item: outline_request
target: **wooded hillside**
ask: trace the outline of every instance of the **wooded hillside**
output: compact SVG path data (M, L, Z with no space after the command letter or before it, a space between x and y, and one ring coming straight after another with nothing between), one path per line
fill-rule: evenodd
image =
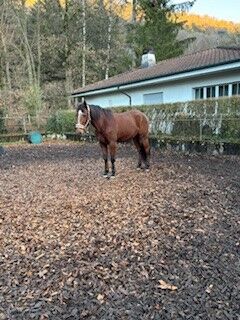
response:
M206 15L203 16L194 14L186 13L182 13L179 17L181 21L184 21L184 25L190 29L197 28L203 31L205 31L210 28L214 29L225 30L228 32L235 33L240 32L240 23L238 24L231 21L217 19L213 17Z
M184 22L185 26L191 29L193 28L197 28L201 30L206 30L210 28L217 29L223 29L229 32L240 32L240 23L235 23L231 21L231 17L229 20L224 20L218 19L208 15L201 15L183 12L184 13L179 14L179 19ZM127 1L121 0L123 1L119 1L117 6L115 6L115 10L123 19L127 20L131 20L132 16L133 4L134 1ZM35 4L37 0L26 0L26 5L31 7ZM62 5L64 5L66 0L59 0ZM105 4L111 2L110 0L105 0ZM91 1L94 2L94 0Z

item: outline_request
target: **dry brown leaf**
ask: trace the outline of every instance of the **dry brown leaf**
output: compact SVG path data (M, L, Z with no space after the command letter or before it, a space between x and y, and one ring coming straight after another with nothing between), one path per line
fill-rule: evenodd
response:
M38 260L44 256L46 254L44 253L41 254L34 259Z
M175 291L177 290L177 287L172 285L168 283L163 280L159 280L159 287L164 290L168 290Z
M213 286L211 283L206 289L206 291L205 289L206 293L210 294L212 290Z
M43 270L39 272L39 277L42 277L40 278L44 277L44 275L48 273L48 270L47 269L43 269Z
M98 294L97 299L100 303L104 303L104 295L100 294Z
M73 282L75 278L73 277L69 277L66 282L68 286L69 284L69 286L72 285Z
M21 247L21 253L24 254L26 253L26 246L25 245L21 245L20 249Z

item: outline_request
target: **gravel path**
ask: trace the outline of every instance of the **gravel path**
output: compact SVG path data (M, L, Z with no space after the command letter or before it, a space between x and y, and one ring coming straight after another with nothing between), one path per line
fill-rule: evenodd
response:
M37 146L29 145L6 147L6 153L0 157L0 319L37 319L41 320L86 319L122 320L177 319L223 319L239 320L240 264L240 219L240 157L212 157L204 155L185 155L152 151L152 167L149 173L135 170L137 159L136 151L129 145L120 146L116 163L117 178L108 180L100 176L103 166L99 146L95 144L61 143L44 144Z

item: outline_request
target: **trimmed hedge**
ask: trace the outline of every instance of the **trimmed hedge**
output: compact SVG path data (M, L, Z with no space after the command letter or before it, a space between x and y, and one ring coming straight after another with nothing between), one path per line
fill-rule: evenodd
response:
M150 120L150 129L152 135L165 138L170 137L200 140L213 140L240 141L240 97L230 97L232 98L227 98L192 101L179 103L144 106L136 106L136 109L143 111L147 115ZM112 108L113 111L118 112L126 111L130 109L130 107L118 107L116 108Z

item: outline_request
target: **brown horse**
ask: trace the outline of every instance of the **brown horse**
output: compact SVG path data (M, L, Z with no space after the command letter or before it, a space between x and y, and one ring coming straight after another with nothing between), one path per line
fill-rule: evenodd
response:
M104 176L108 177L109 172L108 159L108 152L110 153L112 168L111 178L115 176L115 158L117 146L117 142L124 142L132 139L139 153L138 168L142 168L142 162L146 163L144 168L149 169L149 164L150 148L148 135L149 129L149 123L146 115L139 111L135 110L119 113L115 113L110 110L104 109L98 106L89 105L85 101L82 103L77 103L77 117L76 132L83 134L87 127L91 123L95 129L96 137L100 144L105 162L105 167Z

